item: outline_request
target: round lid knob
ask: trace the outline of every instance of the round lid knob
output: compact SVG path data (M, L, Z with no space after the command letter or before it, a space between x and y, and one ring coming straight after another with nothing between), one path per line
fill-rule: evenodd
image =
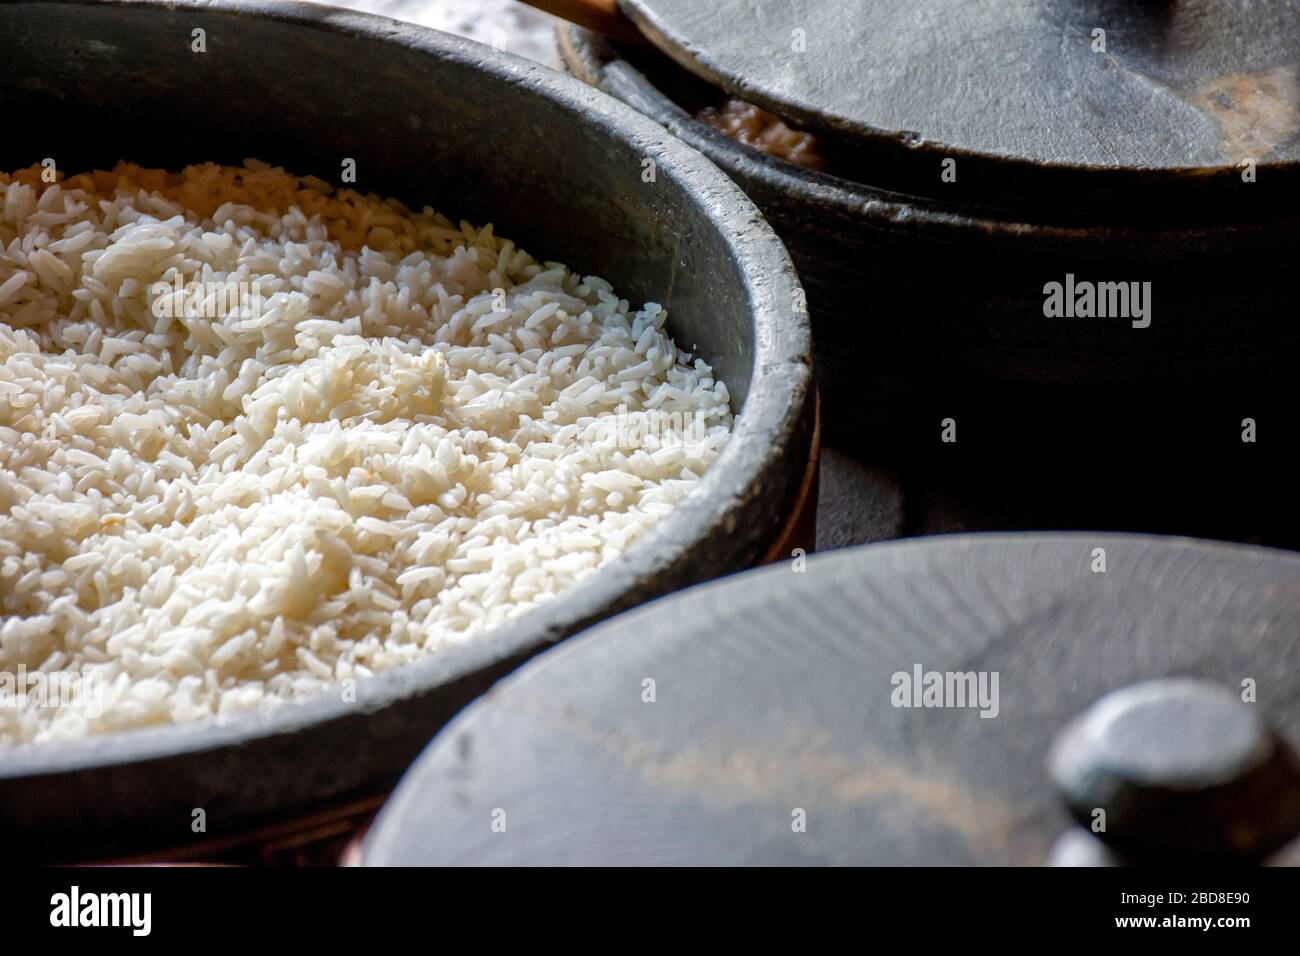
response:
M1290 748L1273 734L1260 717L1255 705L1247 704L1222 687L1202 681L1179 678L1143 682L1106 695L1064 730L1049 756L1053 779L1074 815L1114 849L1132 859L1191 857L1257 859L1280 847L1300 831L1300 766Z

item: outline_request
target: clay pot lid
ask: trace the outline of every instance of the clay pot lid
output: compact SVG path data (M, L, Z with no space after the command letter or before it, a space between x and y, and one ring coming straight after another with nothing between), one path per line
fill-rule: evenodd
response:
M1182 827L1176 832L1245 832L1234 812L1298 826L1294 766L1263 766L1264 740L1300 740L1300 671L1292 665L1300 638L1300 556L1251 547L1129 535L1018 534L935 537L809 557L801 572L788 562L689 590L614 619L534 662L489 692L440 734L407 775L367 840L365 862L375 864L1042 864L1062 835L1090 835L1071 818L1110 792L1166 799L1152 774L1174 767L1179 806L1110 806L1113 833L1160 840L1142 821L1228 813L1224 827ZM966 705L931 706L925 688L931 674L976 674L977 685ZM1187 792L1192 772L1207 787L1237 773L1227 796ZM1241 707L1261 728L1219 717ZM1224 727L1221 744L1206 743L1206 728ZM1138 687L1116 703L1109 694Z
M1217 173L1234 176L1246 159L1263 171L1295 176L1300 166L1300 5L1294 0L1263 2L1216 0L899 0L740 0L702 4L694 0L619 0L649 40L686 68L735 94L815 130L883 151L902 150L920 160L946 158L974 160L978 171L1056 173L1055 186L1069 187L1068 173L1140 174L1145 184L1170 178L1187 183Z

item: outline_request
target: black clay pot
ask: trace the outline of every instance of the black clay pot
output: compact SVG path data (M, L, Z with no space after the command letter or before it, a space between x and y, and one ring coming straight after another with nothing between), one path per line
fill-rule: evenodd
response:
M781 526L808 463L813 414L810 339L795 273L781 244L740 190L700 155L639 114L576 80L483 46L390 20L301 3L69 0L61 2L0 2L0 110L10 134L0 139L0 167L11 170L51 157L67 172L108 167L120 159L169 168L206 160L237 164L250 156L336 181L343 158L356 159L359 188L495 227L535 253L605 277L630 300L657 299L671 310L670 328L679 343L707 358L730 387L738 414L735 437L695 492L624 555L562 597L475 642L359 683L356 705L331 696L219 724L165 727L67 744L0 750L0 826L8 852L50 859L86 858L224 839L317 807L384 790L450 715L521 660L599 619L659 594L753 564ZM192 832L193 810L205 810L207 833ZM193 30L205 30L206 53L193 52ZM653 183L642 179L648 159L656 166Z
M1139 175L1102 200L1098 183L1114 183L1101 170L1073 170L1068 190L1044 187L1056 174L1026 179L1018 197L1016 176L1003 174L995 203L965 185L943 186L938 179L940 157L907 150L869 155L826 140L827 153L840 175L804 169L729 139L696 116L700 108L721 103L723 92L690 74L652 47L626 48L567 24L558 30L560 50L569 71L641 111L712 159L748 193L786 242L809 297L827 423L861 422L871 415L863 395L908 397L960 396L999 390L1043 401L1041 386L1111 395L1116 388L1159 395L1178 389L1241 395L1241 388L1277 388L1289 376L1300 345L1295 316L1294 264L1300 251L1300 213L1294 171L1244 184L1232 170L1201 187L1194 176L1176 177L1177 189L1163 189ZM1142 319L1048 317L1046 284L1065 283L1068 274L1083 282L1150 282L1149 326Z
M688 590L622 615L524 666L444 729L404 778L364 840L366 865L801 866L1041 866L1061 836L1092 849L1088 864L1105 861L1108 846L1144 863L1241 864L1290 844L1274 862L1295 861L1300 849L1300 782L1293 748L1300 743L1300 673L1292 663L1300 600L1300 556L1267 549L1143 535L1055 534L943 535L844 550L811 557L803 574L775 565ZM1105 809L1107 826L1094 833L1095 808Z

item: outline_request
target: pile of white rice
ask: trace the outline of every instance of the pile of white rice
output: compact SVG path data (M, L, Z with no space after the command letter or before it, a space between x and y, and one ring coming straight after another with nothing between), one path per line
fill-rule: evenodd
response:
M721 450L733 425L726 387L664 332L665 312L653 302L633 313L603 280L537 261L508 241L467 225L250 162L243 169L202 165L177 174L128 166L45 184L39 167L0 177L0 674L61 673L103 688L103 708L0 698L0 742L40 741L219 715L321 691L465 641L552 598L619 554L686 495Z

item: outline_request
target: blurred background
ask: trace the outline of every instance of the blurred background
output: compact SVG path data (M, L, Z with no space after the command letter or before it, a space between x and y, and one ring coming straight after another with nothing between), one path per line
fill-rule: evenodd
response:
M553 66L558 66L554 37L554 18L515 0L335 0L334 5L405 20L468 38Z

